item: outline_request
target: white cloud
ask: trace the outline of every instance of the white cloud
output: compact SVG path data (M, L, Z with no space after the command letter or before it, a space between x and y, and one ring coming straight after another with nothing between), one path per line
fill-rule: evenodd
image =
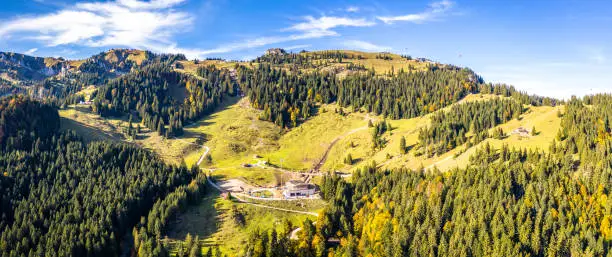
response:
M173 47L164 49L165 52L181 52L191 58L200 58L214 54L220 54L269 45L300 40L319 38L331 36L337 36L340 34L332 29L342 27L365 27L375 25L375 22L365 20L361 18L357 19L342 17L324 16L317 18L310 16L306 16L304 22L297 23L288 28L282 29L283 32L294 32L293 34L278 36L266 36L233 43L225 44L215 48L203 50L193 49L184 49Z
M41 42L50 47L69 45L76 45L92 47L107 47L122 46L134 48L143 48L158 52L175 53L183 53L190 58L202 58L207 56L286 42L340 35L334 28L345 27L359 27L374 26L375 22L360 18L325 16L318 17L306 16L303 21L281 30L285 35L267 36L226 44L210 49L184 48L177 46L172 37L179 32L188 28L193 23L193 16L185 12L172 9L187 0L153 0L149 1L133 0L115 0L113 1L79 3L56 12L37 16L15 18L0 23L0 37L6 39L16 37L23 39Z
M355 13L360 11L360 8L356 6L350 6L346 8L346 12L350 12Z
M419 13L403 15L399 16L382 16L376 17L380 20L387 24L391 24L397 21L404 21L416 23L422 23L428 21L436 20L453 8L454 2L447 0L443 0L438 2L435 2L429 5L429 9L425 11Z
M324 16L317 18L310 16L306 16L305 19L306 21L294 25L284 30L291 31L318 32L331 31L329 30L338 27L364 27L376 25L374 22L368 21L362 18L356 19L346 17L342 17Z
M294 50L298 49L299 50L303 50L303 49L311 47L311 45L309 44L302 44L298 45L294 45L285 47L283 47L283 49L288 50Z
M118 0L119 3L130 8L137 9L161 9L171 7L181 3L185 1L186 0L153 0L148 2L136 0Z
M393 48L390 47L377 45L372 43L358 40L347 40L342 42L342 45L352 50L363 50L373 52L378 52L389 51Z
M170 9L186 0L153 0L148 2L135 0L115 0L117 1L80 3L54 13L30 17L21 17L0 23L0 37L10 37L16 35L28 39L40 41L49 46L56 46L74 44L96 47L114 46L141 47L145 48L157 45L167 45L171 43L171 39L174 34L184 29L192 23L192 18L188 13L174 11Z
M30 55L31 55L37 51L38 51L38 48L32 48L28 50L23 54Z

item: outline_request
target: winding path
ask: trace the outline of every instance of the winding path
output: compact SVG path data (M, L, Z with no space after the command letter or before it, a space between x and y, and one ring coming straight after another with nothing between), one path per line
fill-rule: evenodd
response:
M297 233L298 235L298 232L302 230L302 227L299 227L295 229L290 233L289 239L293 240L297 240L298 238ZM311 224L315 225L316 223L316 221Z
M455 156L451 155L447 157L432 164L425 168L428 169L433 168L435 166L443 162L453 159L454 157Z
M210 149L208 146L203 145L202 148L205 149L203 154L201 156L196 164L198 167L201 164L207 154L209 153Z
M365 126L364 127L360 127L352 130L335 138L330 144L325 151L322 157L319 161L313 168L310 173L308 173L306 178L305 179L305 183L310 183L310 181L313 175L320 173L320 168L323 166L327 159L329 153L335 144L342 139L350 135L360 131L368 129L368 128L369 127Z
M318 217L318 213L301 211L294 210L275 207L249 202L239 197L237 193L232 193L232 195L238 202L251 205L254 206L265 208L282 211L296 213L309 215L313 216ZM209 175L208 177L207 175L207 181L208 183L219 191L223 193L229 192L228 191L220 187L220 186L213 182Z
M350 135L360 131L365 130L369 127L365 126L364 127L360 127L352 130L346 133L335 138L330 144L324 153L322 157L318 163L314 166L313 170L317 172L318 172L320 168L321 168L327 159L329 153L335 144L342 139Z

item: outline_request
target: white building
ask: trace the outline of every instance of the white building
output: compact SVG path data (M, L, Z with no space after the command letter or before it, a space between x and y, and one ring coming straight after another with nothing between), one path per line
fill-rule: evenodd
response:
M287 198L292 198L309 197L315 194L316 190L316 189L315 185L305 183L301 181L297 180L291 180L285 183L285 190L283 191L283 195Z

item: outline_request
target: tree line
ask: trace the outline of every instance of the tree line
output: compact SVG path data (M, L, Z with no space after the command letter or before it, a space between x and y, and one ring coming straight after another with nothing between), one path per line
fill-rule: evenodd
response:
M353 74L340 78L333 72L311 71L313 72L291 71L275 68L265 62L252 68L243 66L237 67L238 71L237 82L250 99L252 106L263 111L260 118L274 123L282 127L291 128L312 116L317 105L336 102L343 107L352 107L357 110L363 110L394 119L416 117L433 112L458 101L470 93L488 93L511 97L523 104L546 105L554 105L558 102L553 99L527 95L507 85L484 84L481 78L469 69L450 66L440 67L431 65L429 71L417 72L401 70L391 76L380 76L372 72Z
M0 256L115 256L120 254L122 237L154 206L155 202L193 180L198 172L182 166L170 166L148 151L130 145L105 142L86 143L73 132L58 132L59 116L51 107L23 97L13 97L0 99L0 124L3 129L3 140L0 152L0 165L2 169L0 176Z
M488 130L496 126L507 122L513 119L518 119L523 112L523 105L513 99L492 99L494 100L469 102L452 106L449 111L443 111L436 113L431 116L431 124L427 127L419 131L419 138L420 154L425 154L428 158L432 156L442 154L466 143L470 146L478 143L489 137ZM466 136L469 131L473 135L469 138Z
M562 127L557 138L548 149L528 150L506 146L496 149L487 144L477 149L466 168L456 168L444 173L437 170L380 169L373 163L355 171L349 183L334 175L324 178L321 185L322 196L331 203L317 220L316 226L304 224L304 233L296 240L283 239L283 243L290 244L285 256L593 256L612 256L612 200L608 196L612 189L612 156L611 152L612 137L609 119L612 115L612 95L597 95L579 99L571 99L562 114ZM257 238L248 245L261 244Z
M191 172L199 174L189 184L180 186L173 192L169 194L164 198L157 201L153 206L147 216L143 216L138 225L133 228L132 234L134 243L132 249L132 256L139 257L157 257L170 256L171 246L167 245L167 242L162 240L162 236L166 234L169 223L178 214L186 209L188 205L195 204L199 202L203 194L206 194L206 176L202 173L198 173L199 169L194 165ZM185 244L180 243L176 246L177 252L176 256L181 257L197 257L201 256L202 246L198 237L193 238L191 235L187 235ZM209 217L213 219L216 217Z
M195 121L204 115L210 113L222 102L224 97L228 95L236 95L235 86L228 70L217 69L213 66L199 69L197 73L199 77L184 74L173 70L169 65L155 64L146 67L142 70L137 71L112 80L104 86L99 88L94 95L93 110L103 116L117 116L131 114L140 118L145 126L163 136L182 136L184 123Z

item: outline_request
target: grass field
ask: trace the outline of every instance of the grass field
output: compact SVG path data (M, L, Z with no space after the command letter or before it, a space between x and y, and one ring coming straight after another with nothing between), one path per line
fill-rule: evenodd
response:
M394 168L405 167L413 169L418 169L419 167L430 168L436 167L443 171L455 167L464 167L468 164L469 158L474 152L478 148L482 146L486 143L490 143L493 147L498 148L505 144L517 148L548 150L548 146L553 140L560 127L560 118L556 116L557 110L564 107L551 107L545 106L541 107L529 107L527 113L523 114L520 120L513 120L497 127L501 127L508 136L500 140L491 138L487 139L479 144L468 149L464 146L460 146L440 156L436 156L431 158L415 157L412 151L404 155L399 155L399 140L403 134L406 138L408 147L417 143L418 129L414 124L427 124L428 121L422 121L420 117L411 122L407 121L398 123L397 127L392 133L386 148L375 154L369 161L373 160L387 168ZM517 135L509 135L512 131L520 127L531 129L534 125L539 132L536 136L524 137ZM392 158L388 160L387 155L388 153ZM408 124L408 128L403 126ZM460 154L455 158L458 153Z
M80 106L71 106L66 109L59 110L61 121L61 129L65 130L70 129L76 131L88 141L103 140L123 141L124 142L133 143L157 153L162 159L171 164L179 164L183 157L190 152L201 153L200 147L193 144L197 141L198 135L187 135L179 140L171 139L165 139L142 125L141 133L134 139L128 137L126 132L128 127L128 117L103 118L96 114L92 113L87 106ZM132 126L136 127L136 121Z
M262 154L274 164L280 166L282 161L283 168L294 170L299 170L306 171L312 168L323 156L326 151L334 140L346 136L352 132L356 133L360 130L366 130L367 126L367 115L360 113L352 113L343 116L335 113L336 105L325 105L320 108L327 110L313 117L306 121L297 128L293 129L282 136L278 141L279 149L273 152Z
M499 125L507 134L520 127L531 129L534 125L539 133L535 136L527 137L521 137L517 135L511 135L501 140L490 138L479 144L468 149L463 146L458 147L440 156L436 156L431 158L415 157L413 150L404 155L400 154L399 143L402 136L406 137L406 143L409 149L417 144L419 129L429 125L429 115L410 119L388 120L393 129L384 136L387 141L386 147L377 151L372 150L370 130L359 131L339 141L329 154L328 159L322 170L332 170L351 171L373 161L384 168L398 168L402 167L417 169L421 167L428 168L435 166L442 170L447 170L453 167L463 167L467 165L470 155L479 147L488 142L494 147L500 147L504 144L519 148L547 150L560 127L560 119L557 115L557 110L563 110L562 106L553 107L545 106L539 107L527 106L528 110L517 120L513 120L507 123ZM466 102L491 100L500 96L475 94L468 96L457 104L461 104ZM344 158L350 153L354 161L352 165L344 164ZM455 158L456 153L465 151ZM449 105L441 111L450 109Z
M130 142L152 150L169 162L176 163L184 158L189 165L195 164L202 154L201 143L211 148L212 163L203 163L201 167L214 169L213 176L219 180L237 178L255 186L273 186L284 180L286 173L270 167L264 168L253 164L268 160L272 165L281 167L291 170L309 170L329 151L322 171L331 170L351 171L373 161L386 168L408 167L413 169L437 167L442 170L465 165L476 148L487 142L496 147L506 144L516 147L546 150L560 126L560 120L556 112L564 107L540 107L526 106L527 110L520 118L499 126L508 134L520 126L530 129L535 126L539 133L535 136L521 138L514 134L501 140L489 139L469 149L465 149L461 146L442 155L431 158L415 157L413 149L404 155L400 155L399 146L400 137L405 136L408 147L416 145L419 129L429 125L429 115L410 119L388 120L393 129L384 135L387 146L380 150L372 150L371 129L367 128L368 120L380 121L382 117L344 109L345 116L336 113L337 105L322 105L318 114L303 122L299 127L289 130L280 129L272 123L258 119L260 111L252 108L247 99L229 98L214 113L195 123L185 127L185 134L182 138L164 139L145 129L137 139L130 139L122 132L127 126L126 117L105 119L89 112L88 107L74 106L60 112L62 119L62 129L75 129L89 140L110 140ZM223 199L215 192L209 192L197 206L191 207L176 220L168 234L168 242L175 243L184 239L187 234L198 235L208 247L217 247L230 256L240 256L242 248L252 230L279 227L284 218L297 225L309 216L256 207ZM319 211L325 204L321 201L312 203L288 202L266 202L267 205L303 211ZM487 95L469 95L459 103L490 100L499 96ZM344 164L343 160L349 152L354 160L352 165ZM236 212L244 217L244 225L235 220Z
M362 113L354 113L343 116L334 112L337 107L333 105L327 105L320 107L320 114L306 121L297 128L285 132L272 123L258 119L260 111L252 108L246 99L238 100L234 99L212 115L185 129L190 134L204 134L208 140L205 144L211 148L212 164L202 164L207 168L219 168L215 171L216 175L228 178L241 178L260 185L274 183L274 176L278 176L278 172L271 169L252 168L244 168L242 164L253 164L257 162L254 156L259 156L258 160L264 160L275 166L290 170L310 170L322 156L333 140L342 136L356 129L364 129L367 125L366 115ZM199 157L196 152L185 159L189 162Z
M282 229L284 220L290 221L294 228L301 225L304 220L308 218L312 220L316 218L311 216L267 209L246 204L238 203L223 198L215 191L210 191L202 200L198 205L188 208L186 212L179 216L176 221L169 226L170 230L167 235L167 240L172 244L183 241L188 233L195 237L197 235L204 243L203 253L205 253L209 247L213 248L218 247L222 252L228 256L243 256L243 248L248 239L249 234L255 230L264 230L273 228ZM321 204L314 204L313 206L307 205L307 207L317 208L321 209ZM244 221L242 224L236 217L242 216ZM319 209L304 209L308 211L315 211Z
M397 54L387 53L366 52L347 50L338 50L339 52L343 52L350 55L361 56L361 59L357 58L352 59L346 58L342 59L343 63L351 63L361 65L368 69L374 69L377 74L384 74L392 71L398 72L401 68L405 71L413 70L414 71L422 71L427 68L428 62L424 62L415 60L409 60ZM388 60L376 58L378 54L389 58ZM302 55L311 55L317 53L317 51L313 52L302 53Z
M445 159L434 164L440 169L445 170L454 167L465 167L469 161L469 157L473 154L475 150L487 143L495 148L499 148L505 144L512 148L537 149L547 151L550 144L555 138L558 132L561 127L560 123L560 119L557 115L558 110L563 110L563 106L552 107L546 106L540 107L530 107L527 113L523 114L520 120L513 120L507 123L497 126L503 129L508 136L500 140L491 138L487 139L479 144L468 149L456 158ZM511 135L511 132L520 127L530 129L535 126L537 133L535 136L523 137L519 135Z
M178 139L164 139L155 133L143 128L143 133L135 140L128 139L122 132L127 126L126 118L103 119L80 106L60 111L63 121L63 127L76 130L92 141L109 139L133 142L154 151L167 161L177 164L182 158L190 165L196 164L203 151L197 144L205 144L211 148L212 163L202 163L203 168L216 169L215 175L218 179L239 178L254 185L265 186L277 185L281 172L270 168L254 167L244 167L262 160L268 161L272 165L288 170L305 171L312 169L329 148L327 158L321 170L334 170L349 171L373 161L387 168L402 167L415 168L435 166L443 170L456 166L465 166L470 156L476 148L466 149L462 146L442 155L431 158L415 157L412 151L402 156L399 151L399 140L404 135L409 147L416 145L419 129L429 124L429 115L410 119L388 120L393 129L384 136L387 141L385 149L372 151L370 129L366 128L368 119L381 120L383 118L344 109L345 115L336 114L338 107L334 104L321 106L318 114L302 123L299 127L286 131L279 128L272 123L258 119L260 111L252 108L247 99L229 98L216 112L195 123L185 127L185 135ZM528 111L522 115L520 120L514 120L499 126L508 134L520 126L530 129L534 126L540 132L537 136L522 138L513 134L501 140L489 139L485 140L496 147L506 144L517 147L546 149L555 136L560 126L560 120L555 113L564 107L527 107ZM474 101L486 101L500 96L475 94L468 96L457 104ZM344 164L344 158L350 153L354 161L352 165ZM465 152L454 158L459 151ZM449 110L449 106L440 111Z
M342 63L337 63L335 59L314 60L313 63L317 67L313 69L302 69L302 71L326 70L330 70L348 66L350 63L359 65L363 65L367 69L374 69L377 74L386 74L392 71L399 72L401 68L405 71L423 71L427 69L428 65L438 65L442 67L446 65L432 62L414 60L409 60L397 54L387 53L366 52L347 50L328 50L333 52L337 51L346 53L350 55L361 56L361 58L346 58L342 59ZM178 61L182 67L176 70L195 75L198 67L205 67L211 65L221 68L227 68L231 69L238 65L256 67L260 63L252 62L242 62L219 60L201 60L196 64L193 60ZM300 53L300 55L307 56L322 53L319 51ZM282 64L276 66L288 69L293 64ZM389 57L388 60L376 58L377 55L383 55ZM340 72L339 76L343 76L348 73L346 72Z

